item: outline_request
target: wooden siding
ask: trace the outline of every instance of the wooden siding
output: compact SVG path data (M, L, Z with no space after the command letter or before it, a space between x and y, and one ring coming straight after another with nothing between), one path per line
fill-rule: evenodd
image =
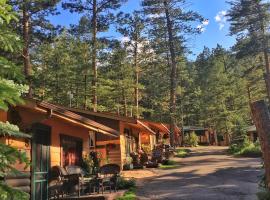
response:
M61 119L54 117L48 117L46 114L33 111L33 110L21 107L17 107L16 110L20 116L20 121L16 124L23 130L30 130L33 123L41 123L47 125L51 127L51 146L50 150L51 158L51 166L60 165L61 163L61 159L60 138L60 134L77 137L82 139L83 141L83 155L87 155L89 152L89 130L86 128L84 128L68 122L63 119Z
M118 138L117 140L103 141L96 141L96 148L91 150L94 150L100 153L102 158L101 161L101 165L103 165L109 163L114 164L118 164L119 166L123 165L121 163L121 156L120 145L120 141Z
M7 121L7 112L0 110L0 121L5 122Z

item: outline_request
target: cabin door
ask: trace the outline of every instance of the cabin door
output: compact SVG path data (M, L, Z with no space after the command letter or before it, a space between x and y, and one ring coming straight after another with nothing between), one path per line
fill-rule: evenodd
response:
M48 183L50 164L50 149L51 131L50 127L40 124L35 124L33 127L32 153L32 178L31 195L31 199L34 200L47 200L48 198Z

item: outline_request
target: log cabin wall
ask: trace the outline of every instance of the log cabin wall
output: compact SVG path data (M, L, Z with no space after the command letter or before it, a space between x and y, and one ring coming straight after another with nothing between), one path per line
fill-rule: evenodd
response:
M156 140L156 135L155 135L148 133L144 132L140 132L140 134L141 144L148 145L150 146L151 150L152 150L157 143Z
M5 178L5 182L9 185L17 189L19 189L25 192L30 194L31 182L30 167L29 167L25 169L25 165L18 162L17 162L14 167L16 169L21 172L23 172L23 174L19 175L10 175L6 177ZM7 137L0 137L0 142L6 144L6 145L10 145L17 148L19 151L24 152L28 155L29 159L31 158L31 141L28 139L19 138ZM8 113L4 111L0 111L0 121L5 123L8 119Z
M102 159L101 160L101 166L109 163L114 164L121 166L121 157L120 142L119 138L117 139L113 138L115 139L107 140L101 140L97 139L96 142L96 146L97 147L89 149L92 151L95 151L99 153Z
M127 140L125 132L125 130L129 130L131 134L132 139L136 141L134 145L133 150L137 151L140 145L139 144L139 135L140 131L137 129L131 126L127 123L123 121L119 120L111 119L106 119L102 117L93 116L87 115L84 116L90 119L95 120L98 122L103 124L116 130L120 132L119 138L115 138L108 136L102 135L98 135L96 138L96 147L91 149L100 153L102 157L101 161L101 165L103 165L109 163L118 164L122 168L126 161L126 159L128 155L126 147L127 145Z
M65 120L54 117L49 117L47 116L43 113L36 112L30 109L21 107L17 107L16 110L21 117L19 124L18 124L21 129L22 130L26 130L31 128L32 124L39 123L50 126L51 128L51 143L50 150L51 162L51 166L60 165L61 165L61 154L60 135L64 135L71 136L79 138L83 141L83 156L89 154L89 130L87 129L71 123Z
M130 155L128 155L127 148L126 150L127 145L131 145L126 143L128 142L127 140L125 130L129 130L130 131L130 135L132 140L135 140L135 144L134 142L132 149L133 148L130 153L133 152L137 152L140 145L139 142L140 139L139 138L140 131L137 129L129 125L129 124L122 121L119 122L120 128L120 142L121 160L121 164L122 168L123 166L126 162L127 157L130 157Z
M6 122L7 120L7 112L0 110L0 121L2 122Z

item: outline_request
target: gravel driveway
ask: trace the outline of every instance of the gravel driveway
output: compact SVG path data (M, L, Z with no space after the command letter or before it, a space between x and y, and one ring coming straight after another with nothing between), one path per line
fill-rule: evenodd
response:
M262 173L261 166L261 159L255 158L237 158L226 155L226 148L222 147L200 147L192 149L192 152L188 158L176 158L175 161L179 163L179 167L174 169L164 170L157 170L156 172L157 176L139 181L137 193L138 199L145 200L143 199L190 200L256 200L256 193L258 190L258 185L259 177Z

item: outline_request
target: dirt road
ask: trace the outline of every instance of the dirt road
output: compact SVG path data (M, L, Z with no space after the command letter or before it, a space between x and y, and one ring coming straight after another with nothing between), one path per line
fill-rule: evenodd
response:
M142 181L139 181L138 188L138 198L142 200L149 199L153 200L157 199L176 200L256 200L256 193L258 190L258 182L262 173L261 166L261 159L255 158L237 158L226 155L225 147L199 147L191 150L192 152L190 156L186 158L176 158L175 161L179 163L179 167L173 169L156 171L157 176L153 178L147 178Z

